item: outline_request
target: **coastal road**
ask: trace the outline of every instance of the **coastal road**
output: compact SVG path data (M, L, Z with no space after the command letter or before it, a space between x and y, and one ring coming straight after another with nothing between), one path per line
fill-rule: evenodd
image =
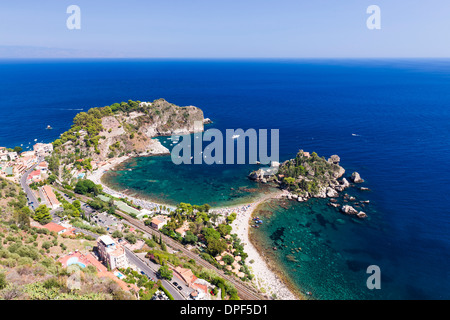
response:
M127 257L129 261L150 277L154 279L158 279L157 270L154 266L152 266L150 261L145 261L145 262L127 248L124 247L126 252ZM174 285L167 280L161 279L162 284L167 291L172 295L175 300L185 300L187 299L184 295L180 293L178 289L173 286Z
M39 163L43 161L43 157L39 157L37 163L34 165L23 174L20 180L20 183L22 188L26 194L29 203L31 203L30 206L32 210L35 210L39 205L38 201L33 192L26 182L28 176L35 168Z

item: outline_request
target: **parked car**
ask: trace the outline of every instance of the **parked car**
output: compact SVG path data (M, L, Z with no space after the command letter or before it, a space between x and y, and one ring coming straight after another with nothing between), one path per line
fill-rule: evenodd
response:
M183 289L182 286L178 286L177 288L181 291Z
M178 283L177 282L173 282L173 285L177 287L178 285Z

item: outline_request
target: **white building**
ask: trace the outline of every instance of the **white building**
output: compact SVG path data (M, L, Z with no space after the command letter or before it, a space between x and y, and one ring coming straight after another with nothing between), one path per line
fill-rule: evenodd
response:
M33 149L36 154L41 155L49 154L49 153L53 152L53 147L52 143L47 144L41 143L35 143L37 144L33 145Z
M17 159L18 157L18 156L17 152L9 152L8 155L11 161L13 161Z
M105 235L98 238L97 242L98 250L100 257L107 265L111 270L118 268L128 268L128 260L127 260L124 248L117 243L108 235Z

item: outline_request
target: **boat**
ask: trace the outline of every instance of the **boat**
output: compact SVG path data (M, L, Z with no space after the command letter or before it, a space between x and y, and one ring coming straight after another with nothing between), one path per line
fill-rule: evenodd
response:
M48 124L46 129L49 130L54 129L49 125Z
M237 139L240 135L234 135L233 134L232 139Z

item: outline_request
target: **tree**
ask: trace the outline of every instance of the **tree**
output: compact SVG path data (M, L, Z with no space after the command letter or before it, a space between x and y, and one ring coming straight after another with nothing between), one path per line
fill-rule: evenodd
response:
M229 224L230 224L236 219L237 215L234 211L233 213L230 214L226 219Z
M193 244L197 242L198 241L198 237L194 235L191 231L187 231L185 236L184 238L184 242L187 243Z
M211 255L212 256L216 256L222 253L227 247L227 246L226 242L222 239L215 239L213 238L208 240L207 249L207 253Z
M222 261L224 261L226 264L231 265L234 261L235 260L234 257L228 254L227 254L223 256Z
M7 282L5 273L1 272L3 273L0 273L0 290L4 289L7 285L8 284Z
M18 227L22 228L26 227L30 227L30 220L31 210L27 207L22 207L24 208L15 211L15 220Z
M19 146L15 146L17 147L14 147L13 151L19 153L21 153L23 150L23 148Z
M52 174L47 178L48 183L51 184L52 184L56 181L57 177L56 175Z
M229 225L223 223L218 226L218 232L222 235L220 236L224 237L229 234L230 234L230 233L232 229L233 228Z
M33 219L37 221L42 224L45 224L51 221L52 219L51 214L50 216L50 211L48 207L44 205L41 205L37 208L36 208Z
M98 194L102 191L102 187L100 185L96 185L93 181L86 179L82 180L79 180L76 185L74 190L76 193L85 195L89 193L93 193L95 197Z
M130 233L126 235L125 234L125 238L129 243L134 244L137 242L137 239L135 235L131 233Z
M118 230L117 230L113 232L112 235L113 238L122 238L123 236L122 232L121 232Z
M211 240L209 239L213 239L217 240L220 239L221 235L220 233L212 228L203 228L202 233L205 237L208 242Z
M81 204L79 200L76 200L72 202L72 205L79 210L80 208L81 210Z
M158 272L161 277L168 280L171 280L173 276L173 271L169 269L169 267L165 265L164 265L159 268Z

